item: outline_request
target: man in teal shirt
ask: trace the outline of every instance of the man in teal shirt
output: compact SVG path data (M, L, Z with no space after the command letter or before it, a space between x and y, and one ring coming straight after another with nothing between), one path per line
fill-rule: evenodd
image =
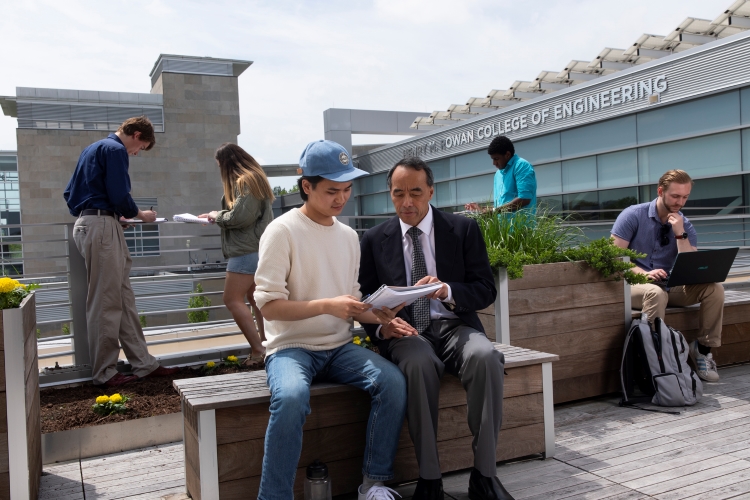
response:
M514 212L524 208L533 214L536 214L536 190L537 186L534 169L528 161L516 155L512 141L505 136L499 136L491 141L488 151L494 166L498 169L494 177L494 210L500 212ZM480 206L476 203L465 204L466 210L479 210Z

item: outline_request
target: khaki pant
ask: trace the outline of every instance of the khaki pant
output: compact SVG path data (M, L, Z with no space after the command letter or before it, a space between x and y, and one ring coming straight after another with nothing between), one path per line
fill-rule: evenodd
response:
M149 354L137 312L134 295L129 278L132 261L126 244L122 227L112 216L80 216L74 226L74 240L86 263L88 290L86 310L89 344L94 384L102 384L117 374L116 368L121 344L135 375L143 378L159 366L158 361Z
M664 320L667 306L678 306L682 307L700 303L698 343L708 347L719 347L721 343L721 337L724 301L724 287L719 283L709 283L711 284L692 285L673 287L668 292L660 287L651 284L635 285L631 287L632 308L641 310L648 315L649 322L653 324L653 319L658 317Z

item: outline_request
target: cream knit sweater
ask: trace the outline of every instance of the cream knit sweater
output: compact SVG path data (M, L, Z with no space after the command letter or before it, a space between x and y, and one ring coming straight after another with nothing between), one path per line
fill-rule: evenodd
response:
M271 222L261 237L259 252L259 263L255 277L256 287L254 297L259 308L274 300L306 301L348 295L361 298L358 276L360 260L360 249L356 231L334 219L333 226L323 226L311 220L298 209L293 209ZM266 349L267 356L284 348L299 347L311 350L327 350L337 348L352 340L351 319L345 320L326 314L299 321L265 321Z

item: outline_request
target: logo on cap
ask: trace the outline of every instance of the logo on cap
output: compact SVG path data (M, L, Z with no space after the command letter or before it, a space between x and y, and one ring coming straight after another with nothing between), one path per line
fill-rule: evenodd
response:
M339 156L339 158L340 162L344 165L348 165L349 162L349 158L347 154L343 152L341 152Z

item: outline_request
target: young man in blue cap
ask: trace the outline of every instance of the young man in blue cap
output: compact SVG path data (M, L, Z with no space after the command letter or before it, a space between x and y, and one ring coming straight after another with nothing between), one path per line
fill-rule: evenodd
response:
M320 140L307 145L300 159L302 177L297 182L305 205L284 214L269 224L261 239L254 297L266 320L266 367L268 384L271 392L270 417L265 438L261 484L258 498L262 500L292 499L294 479L302 449L303 425L309 412L310 385L314 379L349 384L369 392L372 397L359 496L361 500L393 500L392 490L383 486L383 482L394 478L393 465L406 406L406 388L404 378L397 367L373 352L352 343L351 321L395 325L411 333L414 329L394 314L399 310L370 310L370 305L362 303L358 277L360 250L356 231L336 220L351 195L352 180L368 173L353 167L347 151L336 142Z

